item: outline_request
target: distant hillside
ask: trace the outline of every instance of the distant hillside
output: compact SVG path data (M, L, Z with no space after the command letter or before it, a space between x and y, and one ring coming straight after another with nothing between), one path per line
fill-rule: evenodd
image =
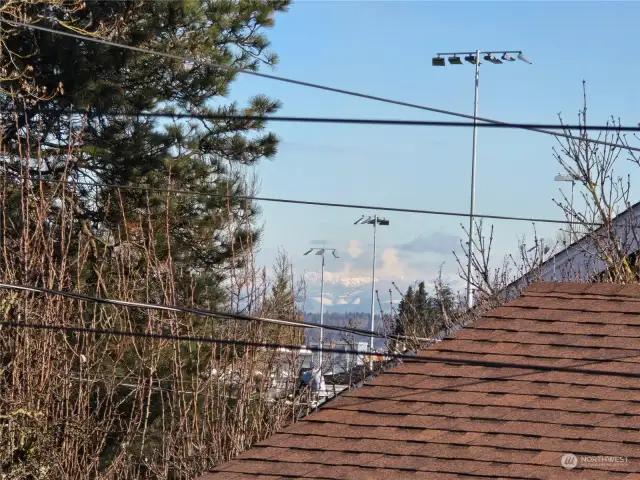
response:
M365 330L369 330L370 326L370 312L325 312L323 320L323 325L336 326L343 326ZM354 336L342 332L328 331L325 332L325 342L329 342L332 340L339 341L347 339L357 341L369 340L366 336ZM319 338L319 330L314 328L310 328L305 330L305 332L308 342L313 343L317 342ZM320 323L320 313L305 313L305 323L313 322L314 323ZM384 333L384 325L380 320L380 316L376 314L376 331L380 333ZM377 338L376 343L377 347L384 345L384 340Z

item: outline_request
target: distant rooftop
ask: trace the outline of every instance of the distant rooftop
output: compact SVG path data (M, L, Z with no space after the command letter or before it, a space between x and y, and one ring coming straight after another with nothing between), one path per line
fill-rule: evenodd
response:
M508 286L508 290L518 290L534 281L570 281L585 282L590 281L606 271L607 267L597 250L593 237L597 237L605 232L601 226L591 235L584 236L543 262L538 271L526 274ZM639 236L640 232L636 231L630 231L629 226L633 225L636 229L640 224L640 201L613 218L613 227L616 237L622 240L623 244L627 246L629 255L636 253L640 250Z

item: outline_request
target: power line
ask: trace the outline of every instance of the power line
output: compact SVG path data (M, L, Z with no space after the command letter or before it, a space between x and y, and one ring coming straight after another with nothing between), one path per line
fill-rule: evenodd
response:
M306 323L223 312L212 311L196 308L180 306L144 303L90 296L73 292L63 291L37 287L0 283L0 288L61 296L89 302L132 308L188 313L200 316L224 319L231 319L251 322L255 321L283 325L298 328L319 328L370 337L373 332L356 328L328 325L323 325L313 322ZM384 334L374 332L373 336L377 338L412 339L420 341L433 341L429 338L417 338L404 335Z
M307 351L366 356L374 356L383 357L388 359L409 360L413 363L431 362L494 368L512 368L537 371L560 372L566 372L601 376L602 375L631 378L639 378L640 374L629 372L617 372L557 366L522 364L506 362L498 362L464 359L450 357L407 354L383 353L377 352L317 347L304 347ZM83 333L101 335L112 335L122 337L144 338L226 345L233 345L274 350L279 349L287 349L293 351L299 351L302 347L298 345L218 339L209 337L189 336L117 330L103 329L45 324L38 324L23 322L1 321L0 326L6 327L61 331L72 333ZM625 356L620 358L588 359L588 363L603 363L629 357Z
M215 68L254 76L316 89L362 98L405 107L415 108L420 110L495 124L503 124L503 122L487 118L474 116L397 100L352 91L304 81L238 68L227 65L217 64L206 60L163 52L119 43L96 37L92 37L35 25L12 21L0 18L0 22L19 27L23 27L50 33L56 35L60 35L101 44L113 47L126 49L146 54L156 55L181 61L207 65ZM640 148L607 142L602 140L579 137L563 133L554 132L538 128L522 127L523 129L569 139L577 140L635 151L640 151Z
M333 117L268 116L250 115L234 115L207 113L148 112L118 112L95 109L76 109L72 111L47 111L47 113L74 114L130 117L187 119L200 120L222 120L268 122L272 121L281 122L304 123L354 124L375 125L416 126L435 127L474 127L474 122L433 121L390 119L343 118ZM476 125L482 128L496 128L525 129L539 128L554 129L602 131L640 132L640 126L592 125L586 126L580 125L558 124L518 123L500 122L502 123L486 123Z
M404 213L410 213L469 218L470 213L405 208L401 207L390 207L370 205L355 204L289 199L274 197L265 197L245 195L232 195L237 199L280 203L355 209L366 210L374 210ZM180 195L201 196L220 198L233 198L229 195L176 189L157 188L140 185L123 185L59 180L55 179L31 178L19 176L14 178L25 181L65 184L70 185L116 189L146 191L160 193L168 193ZM474 217L498 220L526 221L536 223L546 223L567 225L571 224L582 225L579 221L560 220L529 217L522 217L486 214L474 214Z

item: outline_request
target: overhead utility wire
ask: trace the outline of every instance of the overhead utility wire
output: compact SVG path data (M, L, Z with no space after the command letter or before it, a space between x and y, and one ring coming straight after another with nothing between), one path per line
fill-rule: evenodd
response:
M233 319L251 322L256 321L260 322L277 324L299 328L320 328L370 337L403 339L414 338L405 335L383 334L354 328L329 325L323 325L313 322L305 323L230 313L211 311L197 308L169 305L135 302L91 296L72 292L36 287L0 283L0 288L61 296L89 302L133 308L189 313L200 316L224 319ZM418 338L415 340L426 341L431 341L431 338Z
M402 106L463 118L495 124L503 124L504 122L486 118L474 116L397 100L331 87L324 85L253 71L215 63L206 60L163 52L114 42L97 37L86 36L36 25L32 25L0 18L0 22L19 27L23 27L92 42L152 55L156 55L181 61L208 65L212 67L235 72L321 90ZM577 140L635 151L640 151L640 148L617 144L600 140L579 137L563 133L554 132L538 128L522 127L523 129L569 139Z
M74 113L88 115L155 118L167 118L205 120L264 121L303 123L326 123L349 124L382 125L413 126L449 127L475 127L474 122L435 121L391 119L344 118L330 117L271 116L249 115L235 115L203 113L151 112L116 112L111 110L85 109L80 108L72 111L47 111L47 113L56 113L65 114ZM640 132L640 126L592 125L587 126L564 124L506 123L492 123L478 124L477 127L490 128L507 128L516 129L537 128L581 130Z
M244 195L233 195L233 197L240 199L290 204L294 204L368 210L373 210L446 216L463 217L469 217L470 213L453 212L433 210L413 209L408 208L353 204L301 200L270 197L264 197ZM139 185L124 185L69 181L53 179L28 178L21 176L15 178L26 181L64 184L71 185L129 190L134 190L196 196L205 196L223 198L232 198L227 194L218 194L207 192L200 192L187 190L156 188ZM485 214L474 214L474 217L499 220L526 221L536 223L568 224L581 225L579 221L562 220Z
M387 353L319 347L304 347L307 351L366 356L377 356L389 359L406 360L411 360L411 363L443 363L461 365L501 368L509 368L553 372L568 372L576 374L600 375L633 378L640 378L639 374L631 372L607 371L593 369L575 368L568 366L556 366L485 361L442 356L441 355L429 356L423 354L417 355ZM0 321L0 326L5 327L60 331L101 335L111 335L123 337L148 338L176 341L185 341L211 344L230 345L270 349L288 349L296 352L302 349L300 345L218 339L209 337L201 337L127 331L67 326L10 321ZM590 359L589 363L609 362L613 359Z

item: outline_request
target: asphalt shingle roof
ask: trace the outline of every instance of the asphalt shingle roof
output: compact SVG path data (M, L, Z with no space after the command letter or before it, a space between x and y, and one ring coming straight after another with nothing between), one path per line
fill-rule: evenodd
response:
M495 310L419 355L473 361L465 364L409 360L364 384L362 388L345 393L319 410L255 446L201 478L205 480L246 480L288 478L355 479L435 479L498 478L521 479L640 479L640 413L640 285L540 283L529 288L520 298ZM570 452L578 457L576 467L568 470L561 465L561 458Z

